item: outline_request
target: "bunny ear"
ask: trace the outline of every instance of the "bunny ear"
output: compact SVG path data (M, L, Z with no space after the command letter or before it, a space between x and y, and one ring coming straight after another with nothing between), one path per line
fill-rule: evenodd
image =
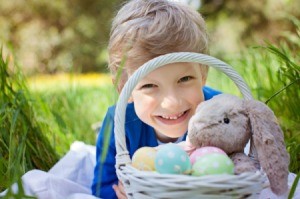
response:
M261 102L254 100L246 101L247 110L253 135L253 139L254 143L257 153L260 164L263 169L266 173L270 182L271 189L275 194L280 195L284 194L288 189L287 183L288 175L289 156L286 150L284 142L283 133L272 110L268 106Z

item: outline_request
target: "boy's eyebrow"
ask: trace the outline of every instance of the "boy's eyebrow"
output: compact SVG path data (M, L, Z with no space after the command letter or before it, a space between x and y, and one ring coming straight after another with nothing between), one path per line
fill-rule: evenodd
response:
M185 73L193 69L191 64L188 65L191 67L184 67L187 69L182 72Z
M154 81L154 80L146 76L140 80L138 84L144 81Z
M183 71L179 74L182 75L189 72L191 69L192 71L192 67L186 67L184 66L182 67L186 69L182 70ZM153 79L148 77L149 76L145 76L140 82L145 81L156 81L154 80ZM193 65L188 65L191 66ZM185 62L184 64L186 64ZM189 64L191 64L190 62Z
M181 63L181 64L188 64L188 66L190 66L190 67L183 66L182 68L185 68L184 70L182 70L181 74L184 74L190 71L190 70L192 70L193 68L192 66L194 65L192 63L185 63L185 62L184 63ZM179 63L180 64L180 63Z

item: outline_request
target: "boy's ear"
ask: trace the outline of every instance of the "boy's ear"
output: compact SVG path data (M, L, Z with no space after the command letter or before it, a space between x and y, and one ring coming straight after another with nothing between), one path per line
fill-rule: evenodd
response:
M203 87L206 83L208 70L210 68L207 68L207 70L204 69L200 71L203 71L201 72L202 82ZM200 64L200 67L205 67L205 65Z
M206 83L206 79L208 78L204 77L206 78L202 77L202 85L204 86Z
M128 100L128 104L129 103L133 102L133 98L132 95L131 95Z
M206 85L207 75L202 75L202 84L204 87L205 83Z

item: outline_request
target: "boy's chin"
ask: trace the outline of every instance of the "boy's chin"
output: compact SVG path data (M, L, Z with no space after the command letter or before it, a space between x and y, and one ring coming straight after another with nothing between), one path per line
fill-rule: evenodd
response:
M162 142L164 143L175 142L181 137L185 134L184 133L172 134L173 135L163 134L159 133L161 134L157 134L157 139Z

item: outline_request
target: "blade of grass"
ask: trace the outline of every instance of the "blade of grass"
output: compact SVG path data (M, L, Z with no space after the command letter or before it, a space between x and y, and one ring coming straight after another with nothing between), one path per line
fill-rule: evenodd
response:
M298 173L292 185L290 192L289 191L288 199L293 199L293 197L295 193L298 183L299 183L300 173Z
M281 89L275 93L268 99L264 102L267 104L268 104L268 102L281 93L289 87L295 83L300 80L300 79L296 79L296 80L290 83L286 86Z

